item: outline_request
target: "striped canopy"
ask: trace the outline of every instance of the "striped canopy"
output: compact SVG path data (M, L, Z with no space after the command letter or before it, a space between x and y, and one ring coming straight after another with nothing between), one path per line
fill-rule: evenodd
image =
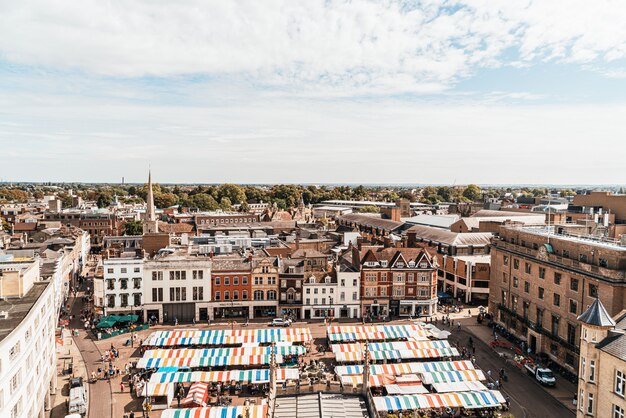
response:
M374 397L375 408L380 412L438 408L453 407L475 408L498 407L505 401L499 391L488 391L480 391L437 394L399 395L395 396Z
M363 325L359 326L331 326L327 327L327 336L330 341L354 341L377 340L390 340L407 339L411 338L416 340L423 339L427 339L429 333L419 325L415 324L406 324L402 325L381 325L367 326Z
M208 384L200 382L197 382L192 385L187 395L180 404L187 407L200 405L204 407L208 398Z
M243 365L265 365L270 364L270 355L261 356L257 355L255 356L231 356L209 357L179 358L142 358L137 363L137 368L152 368L175 367L219 367ZM278 364L282 364L284 359L282 355L277 355L276 360Z
M389 375L370 375L369 379L371 387L383 387L388 385L400 383L403 384L422 384L417 378L411 381L399 382L395 376ZM362 374L358 375L345 375L341 376L341 380L344 385L349 386L360 385L362 382Z
M454 392L480 391L484 391L488 389L484 384L479 381L464 381L460 382L440 383L434 383L433 386L434 390L439 393Z
M400 342L378 343L369 343L368 348L371 352L376 351L408 350L431 349L449 349L451 346L448 341L432 341L429 340L425 341L414 341ZM354 343L350 343L346 344L335 344L331 345L332 353L362 351L364 348L364 344Z
M144 353L143 358L184 358L222 356L228 356L233 355L237 356L256 355L270 355L272 350L271 346L248 346L246 347L214 348L208 349L192 349L188 348L180 349L162 349L148 350ZM274 347L276 354L287 355L304 355L306 352L306 348L302 346L294 345L287 346L283 345Z
M269 369L254 369L252 370L236 370L224 371L202 372L189 372L153 373L150 379L150 384L163 383L176 383L180 382L184 383L193 382L230 382L232 381L246 383L264 383L269 381ZM299 373L297 368L277 369L277 381L280 382L287 380L295 380L299 379Z
M142 396L168 396L173 390L173 386L168 383L160 383L152 384L148 383L144 385Z
M214 345L218 346L227 345L234 345L254 343L290 342L291 343L302 343L311 341L312 337L309 328L267 328L265 329L246 329L224 330L193 330L159 331L153 332L143 343L144 346L173 346L196 345Z
M454 357L459 355L458 350L452 347L447 348L433 349L394 350L384 351L374 351L370 352L370 358L373 360L386 360L409 359L437 358L448 357ZM350 352L340 352L335 355L338 362L361 362L364 358L364 353L361 351L354 351Z
M181 409L168 409L164 410L161 416L163 418L236 418L246 416L250 418L265 418L267 411L267 405L255 405L253 406L210 407Z
M387 364L371 365L370 370L372 375L384 374L393 375L397 375L414 374L428 372L462 370L474 370L474 366L471 361L463 360L465 361L449 361L427 362L417 362L407 363ZM337 366L335 370L337 375L341 376L343 375L362 374L363 370L363 365L352 365L350 366Z
M420 373L425 384L458 382L467 381L476 381L485 380L485 374L480 370L453 370L455 371L433 372L426 372Z

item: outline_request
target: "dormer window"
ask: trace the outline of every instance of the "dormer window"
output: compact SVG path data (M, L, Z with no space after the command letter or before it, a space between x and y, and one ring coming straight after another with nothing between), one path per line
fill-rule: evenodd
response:
M424 262L423 262L421 263L420 264L420 268L424 269L428 268L428 264Z
M415 267L415 261L409 261L408 266L411 268Z
M325 278L325 282L326 284L330 284L331 282L331 278L330 276L326 276Z
M312 275L309 279L309 283L314 284L315 282L315 277L313 276Z
M386 260L383 260L380 262L382 267L387 267L388 263Z

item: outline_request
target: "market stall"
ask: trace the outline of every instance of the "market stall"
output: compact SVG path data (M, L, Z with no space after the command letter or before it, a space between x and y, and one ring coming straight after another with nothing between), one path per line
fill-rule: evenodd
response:
M241 417L254 418L265 418L267 414L267 405L251 405L249 406L208 407L198 408L174 409L168 409L162 412L161 418L237 418Z

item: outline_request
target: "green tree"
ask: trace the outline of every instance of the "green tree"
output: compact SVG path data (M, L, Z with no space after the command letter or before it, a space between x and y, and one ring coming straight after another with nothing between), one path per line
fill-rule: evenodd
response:
M218 189L218 196L221 203L223 198L227 198L233 204L240 204L243 202L247 201L246 195L244 189L238 185L232 184L223 184Z
M481 190L477 185L471 184L464 188L462 195L471 201L476 201L480 199L481 195Z
M210 194L206 194L202 193L203 194L196 194L190 197L190 200L193 206L197 207L200 211L212 211L216 210L219 206L217 201Z
M107 193L101 193L97 195L96 203L97 203L98 208L103 208L107 207L111 204L112 200L112 196Z
M220 201L220 203L219 207L224 211L228 211L232 210L232 204L229 198L227 197L222 197Z
M143 224L141 221L137 220L131 220L133 221L126 222L123 227L124 229L124 235L141 235L143 232Z
M154 196L154 201L155 205L159 208L165 208L170 207L177 204L178 200L177 196L171 193L161 193Z
M372 205L365 205L367 206L362 206L359 210L360 213L378 213L380 212L379 207Z

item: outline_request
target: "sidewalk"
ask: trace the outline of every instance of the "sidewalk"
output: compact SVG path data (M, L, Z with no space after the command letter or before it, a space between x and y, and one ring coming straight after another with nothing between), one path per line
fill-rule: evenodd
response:
M567 408L575 413L576 409L572 401L577 392L577 388L574 384L563 378L559 378L560 376L556 374L557 382L556 387L552 388L542 387L543 389ZM466 315L464 319L459 318L464 329L488 345L493 341L493 333L492 329L485 325L480 325L476 323L475 317L469 318ZM502 348L492 348L493 351L502 357L512 358L513 351ZM526 374L522 369L519 373ZM534 382L538 385L540 383Z
M57 357L57 390L51 401L51 409L49 413L49 418L64 418L67 414L67 407L66 402L69 396L69 381L71 377L82 377L86 385L87 373L85 365L79 349L74 342L69 330L65 329L62 334L63 345L58 348ZM63 374L71 362L73 369L72 374ZM89 389L87 386L87 399L89 399Z
M82 355L86 369L87 376L90 376L92 371L97 372L97 368L102 365L101 356L102 354L81 323L80 319L81 299L83 292L79 291L76 296L76 300L71 298L73 319L70 324L70 328L79 331L79 335L73 337L74 342ZM112 406L113 402L110 381L98 379L95 383L86 383L87 389L90 393L88 415L91 418L112 418Z

